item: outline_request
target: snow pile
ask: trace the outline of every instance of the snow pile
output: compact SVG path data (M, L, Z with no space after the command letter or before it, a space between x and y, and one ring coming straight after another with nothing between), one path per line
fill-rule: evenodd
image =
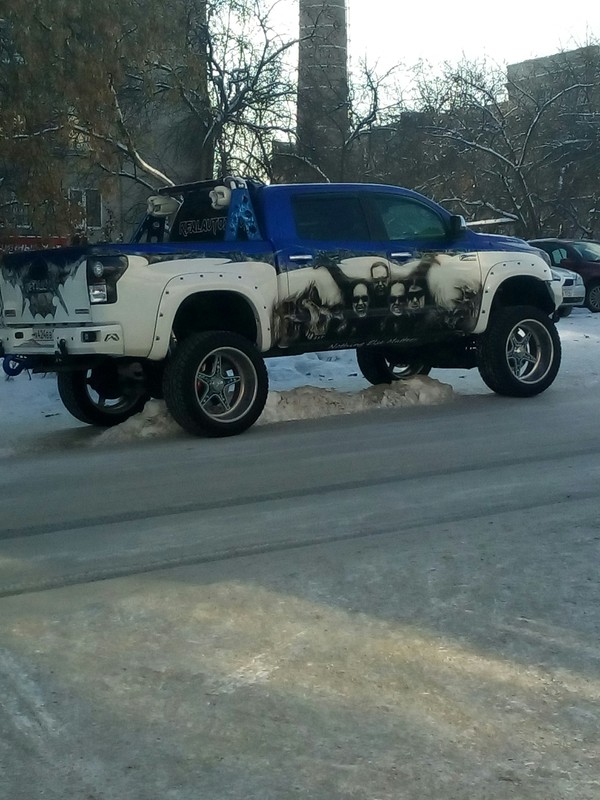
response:
M424 404L431 405L450 401L455 397L451 386L425 376L416 376L406 380L398 381L391 385L374 386L357 392L340 392L333 389L303 386L284 392L271 391L269 394L264 411L257 424L303 419L359 412L375 408L386 408Z
M287 391L270 391L266 406L256 425L353 413L378 408L388 408L423 404L432 405L451 401L455 395L451 386L425 376L415 377L388 385L375 386L356 392L342 392L332 389L303 385ZM182 430L167 411L164 401L153 400L146 403L143 411L117 426L110 428L88 442L93 446L122 443L128 441L182 435Z
M177 435L182 433L182 429L172 418L166 408L164 401L150 400L145 405L143 410L119 425L107 429L97 436L90 440L89 444L93 446L119 443L139 439L157 438Z

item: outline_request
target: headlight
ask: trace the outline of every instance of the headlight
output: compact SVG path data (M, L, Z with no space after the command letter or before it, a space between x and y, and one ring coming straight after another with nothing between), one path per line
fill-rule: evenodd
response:
M551 269L552 279L555 280L563 282L562 281L564 276Z

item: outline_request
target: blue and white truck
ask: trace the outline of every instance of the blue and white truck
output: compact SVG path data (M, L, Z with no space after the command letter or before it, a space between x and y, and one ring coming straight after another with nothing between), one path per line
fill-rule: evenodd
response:
M462 219L422 195L399 187L374 184L318 184L266 185L250 179L231 177L164 188L148 200L148 212L131 242L66 247L3 255L0 270L0 354L23 358L34 371L56 371L60 396L69 412L86 423L104 426L116 425L141 410L148 397L163 397L173 418L189 433L216 436L236 435L251 426L261 414L269 391L265 358L354 347L361 372L373 384L389 382L434 368L478 368L486 385L496 393L523 397L538 394L553 383L560 365L561 347L554 321L563 296L541 254L521 239L476 233Z

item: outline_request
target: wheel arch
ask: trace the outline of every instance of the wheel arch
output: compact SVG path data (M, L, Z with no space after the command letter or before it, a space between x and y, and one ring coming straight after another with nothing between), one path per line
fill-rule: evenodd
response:
M149 356L150 360L161 359L166 356L172 335L179 341L184 340L194 333L216 330L225 330L242 336L253 344L261 351L268 349L271 339L271 320L267 305L261 297L249 297L247 292L216 288L184 293L166 292L158 314L154 343Z
M256 344L258 337L259 324L255 310L244 296L231 291L219 290L207 292L198 292L188 296L181 302L173 318L172 329L175 336L178 340L183 340L193 333L214 330L226 330L243 336L250 341Z
M538 309L549 316L556 310L556 302L553 294L547 282L531 275L513 275L502 281L496 288L490 301L482 306L482 316L475 332L480 333L484 331L493 315L496 309L514 306L530 306ZM491 293L490 289L486 287L485 293Z

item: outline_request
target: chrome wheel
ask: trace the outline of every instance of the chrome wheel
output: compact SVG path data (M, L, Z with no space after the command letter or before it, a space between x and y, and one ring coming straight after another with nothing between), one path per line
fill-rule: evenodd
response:
M268 376L264 360L254 344L238 334L225 331L207 331L192 334L176 347L165 369L163 385L167 407L174 419L188 432L196 435L227 436L239 434L254 424L262 412L268 393Z
M383 348L371 347L362 347L356 349L357 364L365 379L374 385L388 384L417 375L427 375L431 369L430 365L420 361L409 362L404 360L406 356Z
M142 410L148 398L143 372L138 365L125 365L119 368L112 360L107 363L89 370L77 370L57 373L57 385L60 397L67 410L76 418L86 423L106 427L117 425Z
M479 339L477 365L482 378L488 387L499 394L516 397L528 397L541 393L552 384L559 370L561 359L561 344L556 327L548 315L539 309L529 306L495 308L485 333Z
M543 380L547 374L553 362L554 356L554 347L552 339L546 327L536 320L526 319L518 323L509 334L506 347L506 357L509 368L515 378L524 383L533 384Z
M393 377L393 380L399 380L417 375L427 375L430 370L429 365L419 362L413 363L399 364L392 362L388 362L390 371Z
M257 375L253 363L247 355L239 350L227 347L215 349L208 354L196 372L195 381L196 399L203 412L214 420L222 422L235 422L244 416L252 406L257 394Z

